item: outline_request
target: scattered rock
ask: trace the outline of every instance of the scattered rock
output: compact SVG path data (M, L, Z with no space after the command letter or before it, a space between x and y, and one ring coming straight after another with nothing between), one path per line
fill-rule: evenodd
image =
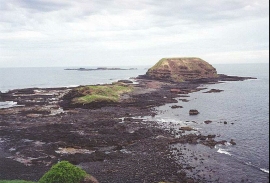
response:
M236 144L232 138L230 141L230 144L235 145L236 145Z
M207 120L203 122L206 124L209 124L213 122L211 120Z
M225 90L214 89L212 89L210 90L202 93L219 93Z
M210 139L211 138L212 139L216 137L216 135L207 135L207 138Z
M192 109L189 111L189 115L195 115L199 114L198 110Z
M134 82L130 80L118 80L118 82L124 83L128 83L132 84Z
M175 105L174 105L170 107L173 109L178 108L183 108L183 106Z
M190 100L184 99L178 99L183 102L188 102Z
M191 97L188 95L179 95L179 97Z

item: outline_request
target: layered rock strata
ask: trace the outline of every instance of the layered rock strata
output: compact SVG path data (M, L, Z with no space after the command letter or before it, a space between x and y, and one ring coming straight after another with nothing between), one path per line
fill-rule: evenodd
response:
M163 80L176 82L180 82L190 80L206 78L217 78L218 76L216 69L211 65L207 62L199 58L190 57L188 58L164 58L162 59L147 71L146 76L153 79Z

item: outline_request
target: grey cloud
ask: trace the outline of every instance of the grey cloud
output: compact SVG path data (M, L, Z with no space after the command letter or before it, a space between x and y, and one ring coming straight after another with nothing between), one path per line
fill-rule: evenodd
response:
M37 12L44 12L57 11L57 10L71 6L71 3L68 1L58 1L34 0L18 0L13 2L15 3L21 7L32 10L32 11Z
M180 1L176 0L169 0L165 1L153 1L150 3L154 8L151 10L154 15L159 16L163 16L163 19L167 19L171 20L172 25L174 21L181 20L185 20L190 22L190 23L194 22L198 24L210 23L220 21L229 21L235 19L243 18L260 17L269 16L269 2L264 0L259 1L251 0L242 1L240 0L223 0L215 1L217 0L200 1L196 1L184 0ZM248 7L251 10L247 10Z

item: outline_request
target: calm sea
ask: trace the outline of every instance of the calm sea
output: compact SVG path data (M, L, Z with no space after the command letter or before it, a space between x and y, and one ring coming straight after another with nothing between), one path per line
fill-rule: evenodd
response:
M211 170L212 174L201 176L207 173L196 172L198 176L205 177L210 182L251 182L262 183L269 182L269 64L235 64L231 65L213 65L217 70L219 74L223 74L239 76L250 76L258 78L250 80L226 82L218 84L206 85L200 86L208 89L190 94L189 102L178 101L183 108L173 110L169 107L173 104L169 104L157 108L160 114L155 116L155 120L160 121L162 125L167 123L169 128L171 123L184 125L193 127L199 131L202 135L215 134L219 136L215 140L225 140L229 142L232 138L236 142L235 146L229 144L223 145L219 145L212 149L201 145L186 145L187 153L193 152L195 155L204 157L209 155L210 157L204 159L204 163L200 165L199 161L187 162L194 167ZM196 109L201 113L196 116L189 116L189 109ZM211 89L219 89L225 91L218 93L202 93ZM204 124L205 120L212 120L211 124ZM182 162L181 157L173 157ZM225 120L228 124L223 124ZM175 128L180 128L177 124ZM191 174L194 174L195 169Z
M190 163L197 167L202 166L212 171L213 175L209 175L209 182L216 182L218 177L219 182L269 182L269 64L221 64L219 65L213 65L217 70L219 74L223 74L241 76L250 76L258 78L253 80L226 82L218 84L200 86L209 88L208 89L190 94L189 102L178 101L184 108L171 110L170 103L157 109L161 112L153 119L165 123L169 123L173 122L178 123L196 128L201 134L218 134L217 140L225 140L229 141L233 138L236 143L236 146L228 145L219 145L212 149L199 145L194 146L190 145L186 147L198 155L209 154L209 159L205 159L203 166L196 161ZM63 70L66 68L0 68L0 91L4 92L13 89L22 88L76 86L80 85L110 83L120 79L126 79L144 74L149 66L141 66L136 70L106 71L79 71ZM188 116L189 109L195 109L199 110L200 114L196 116ZM211 89L220 89L225 91L218 93L202 93ZM0 108L14 105L12 102L6 103L0 102ZM208 125L204 123L205 120L214 121ZM182 158L175 157L176 161ZM223 124L225 120L228 124Z

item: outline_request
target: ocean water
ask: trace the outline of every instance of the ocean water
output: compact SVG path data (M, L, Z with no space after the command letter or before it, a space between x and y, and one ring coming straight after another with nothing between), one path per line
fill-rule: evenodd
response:
M205 159L205 163L200 165L198 161L192 162L194 167L202 166L214 171L209 178L209 182L258 182L262 183L269 182L269 64L235 64L231 65L214 65L218 72L223 74L241 76L250 76L258 78L250 80L225 82L218 84L203 85L200 87L208 89L193 93L187 98L190 102L178 102L183 108L173 110L169 107L173 104L167 104L158 108L159 114L153 119L162 122L162 124L171 123L181 124L184 126L190 126L198 130L202 135L214 134L218 135L215 140L225 140L229 142L232 138L236 143L235 147L229 143L225 145L219 145L212 149L199 145L193 146L189 144L186 148L200 155L210 155L210 159ZM198 116L189 116L189 109L196 109L200 112ZM202 93L211 89L219 89L225 91L218 93ZM210 119L213 123L207 124L203 122ZM225 120L228 124L223 124Z
M171 103L157 108L159 113L153 120L159 121L163 123L178 123L196 128L201 134L217 134L216 140L225 140L229 141L233 138L236 143L235 146L229 144L223 145L219 145L212 149L201 145L187 145L186 148L200 155L209 155L210 159L205 159L203 165L196 161L190 162L193 166L205 168L211 170L212 174L209 174L208 182L257 182L262 183L269 182L269 64L222 64L218 65L213 65L217 70L219 74L256 77L256 79L241 81L226 82L218 84L202 85L201 87L208 89L193 93L187 98L188 102L179 101L179 105L184 107L180 109L170 109ZM22 88L76 86L80 85L110 83L120 79L126 79L144 74L150 66L138 66L136 70L106 71L68 71L63 68L0 68L0 91L3 92L13 89ZM0 108L10 107L16 105L11 101L4 103L0 101ZM196 109L201 113L196 116L191 116L187 113L191 109ZM202 93L211 89L219 89L225 91L218 93ZM208 125L204 123L205 120L214 121ZM181 157L173 157L180 161ZM228 124L223 124L225 120Z
M95 84L100 84L111 83L120 79L127 79L131 77L136 77L141 74L145 74L147 66L134 66L130 67L120 67L126 69L133 68L137 68L137 70L116 70L86 71L68 70L64 70L69 67L36 68L37 67L29 68L0 68L0 91L3 92L14 89L29 88L38 87L42 88L55 87L66 87L82 85ZM98 67L84 67L94 69Z

